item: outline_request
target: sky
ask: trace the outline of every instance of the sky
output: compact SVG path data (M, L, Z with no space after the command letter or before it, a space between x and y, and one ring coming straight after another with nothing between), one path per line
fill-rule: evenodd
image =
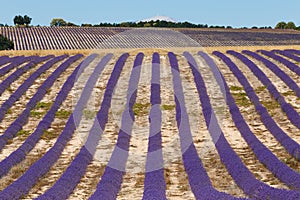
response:
M13 19L15 15L29 15L32 19L32 25L49 25L52 18L62 18L66 21L81 25L83 23L98 24L102 22L118 23L128 21L137 21L159 15L171 17L177 21L187 21L198 24L219 25L229 25L235 27L270 26L274 27L278 21L293 21L298 26L300 26L300 11L299 13L300 4L300 0L285 0L287 1L278 0L209 0L205 1L201 0L154 0L149 1L143 0L109 0L105 1L99 0L87 0L83 1L77 0L53 0L49 1L45 0L2 0L0 10L0 24L6 24L13 25Z

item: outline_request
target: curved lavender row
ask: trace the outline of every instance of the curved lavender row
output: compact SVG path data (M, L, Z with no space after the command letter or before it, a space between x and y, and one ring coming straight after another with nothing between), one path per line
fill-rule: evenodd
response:
M265 66L271 70L274 73L284 82L285 82L288 87L293 91L294 91L298 98L299 96L300 98L300 89L296 82L275 64L265 58L254 52L246 50L245 50L241 52L254 58L259 61L263 62Z
M12 62L1 70L3 72L0 75L1 76L5 75L9 70L14 68L29 61L28 57L20 56L21 57L16 57L13 62ZM17 73L15 72L11 74L11 75L1 82L0 87L0 96L4 92L13 81L13 78L15 78L16 80L17 76L12 74ZM31 56L30 58L30 62L31 61L38 58L38 56ZM18 71L17 69L16 71Z
M9 98L1 105L0 110L0 122L2 121L6 113L13 105L16 101L20 99L20 98L28 89L34 82L37 78L38 78L51 67L56 63L68 57L67 55L63 55L63 56L56 57L49 61L43 65L32 74L29 78L25 80Z
M294 54L300 55L300 51L298 50L292 49L288 49L283 51Z
M4 65L10 62L11 58L8 56L0 56L0 66Z
M11 63L6 66L0 69L0 76L3 76L4 75L14 68L26 62L31 61L37 57L35 56L31 56L27 57L23 56L18 56L16 57L15 57L7 59L6 60L1 62L0 65L9 63Z
M201 56L205 59L212 71L220 87L224 87L223 95L226 97L226 102L228 106L234 122L236 126L247 143L251 148L254 153L260 162L266 166L273 174L292 189L300 189L300 174L290 168L284 163L279 160L264 144L260 142L250 129L248 125L245 121L237 105L236 104L234 99L230 92L230 90L223 76L214 61L205 53L201 52ZM226 61L225 63L228 65L232 65L228 58L223 54L219 52L214 52L213 54ZM235 74L239 73L236 66L230 66L230 68L233 72Z
M122 114L122 120L120 130L119 130L117 142L109 162L97 186L97 189L89 199L93 200L97 200L101 199L106 200L113 200L117 198L117 194L119 193L125 172L126 164L128 158L128 154L134 119L133 107L136 100L137 92L137 88L139 81L141 68L144 56L144 53L140 53L136 56L130 77L129 84L127 92L127 100L124 111ZM93 153L97 146L93 144ZM92 141L87 141L88 144L93 142ZM100 124L103 131L102 125ZM99 138L100 136L96 136Z
M298 75L300 75L300 67L286 59L280 56L279 56L272 52L263 50L259 50L258 52L262 53L262 54L267 56L283 64Z
M66 82L57 96L53 104L50 109L39 123L37 127L34 131L25 141L19 148L2 161L0 163L0 177L4 176L13 166L19 163L25 159L27 153L31 151L37 143L44 132L48 128L49 128L55 117L55 114L64 100L66 99L71 89L69 86L72 80L68 80L69 83ZM53 73L45 82L47 82L47 80L51 80L53 83L57 78L69 65L63 64L55 71ZM38 102L42 98L45 93L46 89L42 85L39 89L36 94L42 94L40 95L35 95L36 99L35 102ZM96 56L95 54L88 58L90 59L85 61L86 64L90 63ZM75 59L69 60L67 62L71 63L75 62ZM25 112L31 112L28 107Z
M299 129L300 129L300 116L298 112L293 108L293 106L286 102L284 98L278 91L274 85L266 75L250 60L245 56L237 52L233 51L227 51L227 53L232 55L241 60L253 73L267 88L270 93L275 99L279 104L281 108L286 114L289 120Z
M281 199L285 198L290 199L300 199L300 193L296 191L290 191L282 189L273 188L266 184L256 179L254 175L250 172L236 153L231 147L224 135L219 125L208 96L205 84L199 72L194 69L193 71L194 77L202 107L203 112L207 127L212 138L214 139L216 135L219 136L214 142L217 150L220 156L221 160L226 167L228 171L237 184L245 193L251 197L259 199ZM208 60L206 56L202 57L207 60L210 65L212 60ZM201 56L203 55L200 51L199 54Z
M0 66L5 65L7 66L2 67L0 70L0 76L3 76L4 75L9 71L15 67L21 64L27 62L25 61L29 61L25 59L29 57L21 56L15 56L17 57L10 58L8 57L2 60L0 60ZM6 65L7 64L9 65Z
M43 57L33 56L30 58L29 59L30 62L24 66L18 69L14 72L8 77L0 84L0 95L2 95L2 94L11 84L13 82L17 79L23 74L30 69L34 67L39 63L43 62L54 57L53 55ZM14 68L15 67L23 63L28 61L28 58L19 58L21 59L11 64Z
M196 82L199 95L207 127L212 137L218 133L219 137L217 141L215 141L215 145L222 161L233 178L240 188L248 195L255 198L262 199L280 199L284 198L293 199L297 199L300 197L300 193L296 191L290 191L282 189L273 188L268 185L257 180L254 176L243 163L242 161L231 147L225 137L219 125L216 117L212 109L210 102L209 97L206 90L206 87L201 77L195 78L195 82ZM203 57L206 61L208 65L211 65L213 61L205 56L208 55L201 52L198 54ZM210 129L212 123L214 127Z
M70 58L66 61L51 74L46 80L27 104L25 109L18 117L5 131L1 136L0 134L0 152L6 144L8 140L14 138L18 132L22 129L22 126L26 124L28 119L30 115L30 112L43 97L47 92L47 91L54 83L57 78L73 63L83 56L84 55L77 55Z
M190 186L197 200L198 199L239 199L232 196L223 192L220 192L214 189L203 165L201 160L198 155L197 151L194 145L189 123L189 118L186 110L183 89L181 81L177 58L173 52L168 53L172 72L174 95L176 107L176 117L177 125L179 132L181 150L183 161L184 166L188 177ZM195 70L195 66L196 64L192 58L185 54L192 69ZM195 71L192 72L195 73Z
M295 56L295 55L287 51L277 50L272 50L271 52L280 54L284 56L294 60L298 62L300 62L300 57L299 56Z
M273 119L268 112L268 111L261 103L258 96L255 93L249 82L247 80L245 76L244 77L241 71L238 72L241 72L235 75L236 76L245 89L246 92L248 96L253 103L257 112L261 117L261 119L264 124L270 132L281 144L289 153L292 156L296 159L299 160L299 156L300 148L299 144L290 138L277 124ZM229 66L233 66L235 64L229 64ZM238 71L234 71L237 73Z
M152 60L152 68L151 91L151 99L150 101L151 105L151 109L149 117L150 128L150 132L148 146L148 152L146 164L146 171L144 183L144 189L143 200L151 200L155 199L166 200L166 184L164 174L164 164L162 152L162 143L161 128L162 114L160 108L161 101L160 92L160 57L158 53L154 53Z
M92 157L85 147L83 147L79 153L75 158L67 169L56 183L48 190L42 195L37 199L45 199L49 198L54 199L67 199L81 179L85 172L88 165L91 161ZM72 115L77 115L78 122L75 122L75 125L78 126L82 115L82 111L87 103L89 98L98 79L100 75L109 61L112 57L112 54L108 54L102 58L102 59L96 67L92 74L89 78L85 86Z
M1 192L0 191L0 196L9 199L19 199L22 195L26 195L38 180L41 177L48 172L52 165L56 162L64 148L67 143L72 136L72 132L77 128L75 127L73 115L71 115L64 129L64 132L60 135L52 148L48 151L47 151L45 155L37 161L18 179L6 188ZM64 83L63 87L72 88L74 84L80 75L84 70L94 59L96 55L91 55L79 64L76 68L68 78L66 82ZM77 55L76 57L80 57L83 55ZM62 91L59 92L62 93ZM67 134L70 133L70 135Z
M235 75L242 86L243 86L246 93L251 101L254 105L257 112L260 116L263 123L270 132L284 148L288 151L290 155L299 160L300 154L300 145L289 137L277 124L270 115L267 110L261 103L258 96L256 94L254 90L250 84L247 79L235 64L226 56L225 55L215 51L213 54L217 56L223 60L229 68L234 75Z
M90 131L86 144L81 149L79 153L76 157L73 166L68 167L68 173L74 173L72 174L63 174L68 179L61 178L59 183L64 185L58 189L57 193L51 193L49 192L45 195L38 198L39 199L61 199L60 197L64 197L70 188L70 187L65 188L65 184L70 181L75 182L78 180L80 181L80 177L85 173L86 167L91 161L93 159L93 155L96 149L97 144L101 136L101 131L103 131L107 122L108 118L108 113L113 92L118 80L125 63L130 54L126 53L121 56L117 62L109 80L100 109L95 120L92 128ZM67 125L58 139L57 143L61 145L61 148L57 147L55 151L57 155L54 155L56 160L58 159L64 147L71 138L77 126L76 121L81 119L82 111L88 99L82 96L79 100L74 111L68 120ZM75 119L78 117L74 114L80 115L80 119Z

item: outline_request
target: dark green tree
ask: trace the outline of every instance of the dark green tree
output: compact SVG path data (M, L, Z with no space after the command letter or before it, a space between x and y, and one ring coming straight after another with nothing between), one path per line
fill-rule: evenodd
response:
M94 25L90 24L81 24L81 27L92 27Z
M14 20L14 24L17 26L26 24L24 22L24 18L20 15L16 16L15 15L13 22Z
M64 20L60 18L56 18L52 19L52 20L50 24L50 26L52 26L53 28L53 26L57 27L62 26L67 26L67 22Z
M0 50L9 50L14 49L14 45L12 41L9 40L9 39L2 35L0 35Z
M26 26L28 26L31 22L32 18L30 18L30 17L26 15L23 17L23 21Z
M70 26L77 27L79 26L71 22L67 22L66 26Z
M296 26L294 22L288 22L285 27L285 29L296 29Z
M286 22L281 22L277 23L277 25L275 27L275 29L285 29L286 25L287 25Z

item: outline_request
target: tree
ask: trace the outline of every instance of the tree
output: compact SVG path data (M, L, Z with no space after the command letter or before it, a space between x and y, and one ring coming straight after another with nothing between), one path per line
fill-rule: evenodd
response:
M13 22L14 20L14 24L17 26L22 25L24 25L24 18L20 15L16 16L15 15Z
M20 15L16 16L15 15L13 22L14 20L14 24L17 26L21 26L25 25L28 26L31 22L32 18L28 17L30 16L25 15L24 17Z
M286 22L281 22L277 23L277 25L275 27L275 29L285 29L286 25L287 25Z
M30 18L30 17L26 15L23 17L23 21L26 26L28 26L31 22L32 18Z
M9 50L14 49L14 45L12 41L9 40L9 39L2 35L0 35L0 50Z
M66 26L70 26L77 27L79 26L71 22L67 22Z
M294 22L288 22L285 27L285 29L296 29L296 24L295 26Z
M94 25L90 24L81 24L81 27L92 27Z
M52 26L53 28L53 26L57 27L62 26L66 26L67 24L68 23L64 20L60 18L56 18L52 19L52 20L50 24L50 26Z

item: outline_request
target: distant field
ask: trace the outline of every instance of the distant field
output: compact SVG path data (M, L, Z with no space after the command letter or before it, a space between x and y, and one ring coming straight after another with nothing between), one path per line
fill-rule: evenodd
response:
M211 30L211 37L224 37L222 41L205 46L196 45L208 31L202 30L177 30L191 37L186 37L174 31L166 32L173 35L168 38L159 38L167 33L160 30L142 45L146 48L133 48L133 40L122 35L111 40L122 29L56 28L40 28L18 29L6 29L5 34L17 41L17 51L0 51L0 199L107 199L168 199L173 200L214 199L300 199L300 45L300 34L291 32L246 31L245 40L242 32ZM223 46L230 38L246 46L237 46L233 43ZM154 48L149 47L151 41L162 46ZM145 35L133 38L139 43ZM118 46L125 39L129 46ZM94 50L93 44L99 47L110 47ZM139 36L135 29L131 36ZM237 39L232 32L240 34ZM177 37L179 42L173 44ZM254 39L259 34L260 38Z
M104 49L127 48L167 48L190 47L239 46L271 46L294 45L300 45L300 31L294 31L270 30L218 29L172 29L134 28L112 28L90 27L36 27L26 28L4 27L0 27L0 34L4 35L14 42L15 46L15 50L32 50L83 49Z

